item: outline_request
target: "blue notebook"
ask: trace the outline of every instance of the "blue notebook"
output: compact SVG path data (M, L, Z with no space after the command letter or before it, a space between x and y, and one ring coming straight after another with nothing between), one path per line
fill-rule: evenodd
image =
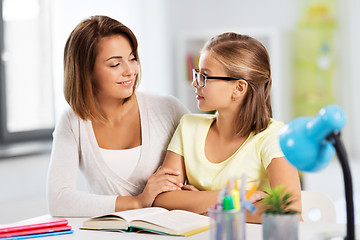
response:
M65 230L67 231L62 231L52 232L46 233L34 234L19 236L14 237L0 238L0 240L15 240L26 239L42 237L52 236L66 234L70 234L74 232L73 230Z

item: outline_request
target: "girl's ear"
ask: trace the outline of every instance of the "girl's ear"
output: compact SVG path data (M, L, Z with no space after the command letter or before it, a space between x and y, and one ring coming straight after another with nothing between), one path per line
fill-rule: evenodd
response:
M240 80L236 81L235 87L233 92L233 96L232 96L234 100L235 100L244 96L247 90L248 84L245 80Z

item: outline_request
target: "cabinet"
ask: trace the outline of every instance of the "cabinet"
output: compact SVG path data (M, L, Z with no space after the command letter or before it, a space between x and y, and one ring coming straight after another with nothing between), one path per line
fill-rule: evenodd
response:
M272 73L272 78L273 82L271 96L272 100L273 114L275 118L282 119L282 112L281 85L280 62L279 31L273 28L253 28L251 29L238 29L214 30L195 32L189 32L181 33L177 36L175 70L176 76L174 80L176 81L174 85L176 86L175 93L176 97L184 103L188 107L191 112L196 113L202 112L197 107L197 102L194 88L191 84L192 81L191 76L191 68L197 68L199 54L205 42L212 37L221 33L230 31L248 35L257 39L265 46L270 56L270 60Z

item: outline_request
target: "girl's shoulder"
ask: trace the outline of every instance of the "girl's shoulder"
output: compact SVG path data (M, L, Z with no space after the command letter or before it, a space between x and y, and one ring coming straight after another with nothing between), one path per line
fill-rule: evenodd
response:
M215 115L211 114L185 114L182 118L180 122L182 123L180 124L186 124L186 125L190 124L193 125L204 124L208 124L214 121L215 117Z
M268 127L264 130L260 132L254 136L257 139L259 139L267 137L267 136L278 135L278 131L284 126L284 123L281 121L276 120L271 118L269 122L269 123Z

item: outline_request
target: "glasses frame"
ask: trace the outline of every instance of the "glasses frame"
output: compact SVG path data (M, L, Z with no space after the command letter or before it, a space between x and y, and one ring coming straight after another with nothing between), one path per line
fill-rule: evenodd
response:
M215 79L228 81L241 80L245 80L246 82L246 79L242 78L231 77L215 76L208 76L206 75L201 73L199 69L192 69L193 75L193 81L197 81L196 82L199 87L205 87L207 79ZM204 78L204 83L202 86L199 82L199 75L203 76Z

